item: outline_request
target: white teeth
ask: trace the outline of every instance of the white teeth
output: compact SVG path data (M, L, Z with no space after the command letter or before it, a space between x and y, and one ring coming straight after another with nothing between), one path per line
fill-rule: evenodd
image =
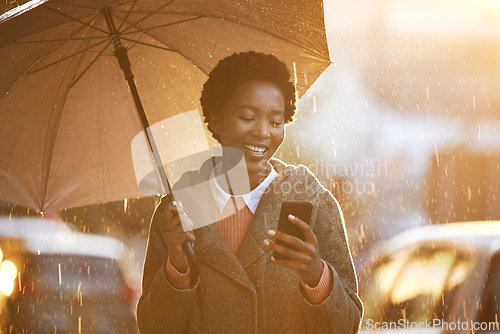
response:
M265 153L263 152L267 149L263 148L250 145L243 145L245 148L255 153L260 154Z

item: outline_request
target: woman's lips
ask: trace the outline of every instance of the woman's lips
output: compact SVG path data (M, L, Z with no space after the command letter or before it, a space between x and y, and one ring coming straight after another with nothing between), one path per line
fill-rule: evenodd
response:
M267 149L266 147L262 147L248 144L242 144L243 148L245 148L245 150L255 156L262 157L266 151Z

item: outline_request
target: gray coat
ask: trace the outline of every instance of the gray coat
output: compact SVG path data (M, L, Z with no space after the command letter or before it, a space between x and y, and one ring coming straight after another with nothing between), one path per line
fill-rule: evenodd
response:
M137 306L137 318L141 333L331 333L343 334L357 333L363 312L361 301L357 294L357 282L351 256L348 247L342 214L337 202L330 192L326 190L306 167L287 165L276 159L271 159L271 163L279 174L263 194L247 232L236 254L232 253L215 223L195 230L196 241L194 247L200 263L201 271L200 278L192 289L178 290L169 283L164 269L168 254L167 248L158 230L163 218L161 211L156 211L152 219L143 274L142 293ZM272 252L263 245L268 229L276 229L281 205L284 200L307 200L313 203L311 227L317 238L322 259L326 261L333 275L333 288L329 296L319 304L311 304L304 296L297 272L270 261ZM207 179L211 169L210 165L205 165L197 172L189 172L180 181L195 184ZM192 204L183 201L184 208L190 205L206 206L202 212L208 213L209 189L201 192L192 192ZM190 219L202 221L207 218L201 215Z

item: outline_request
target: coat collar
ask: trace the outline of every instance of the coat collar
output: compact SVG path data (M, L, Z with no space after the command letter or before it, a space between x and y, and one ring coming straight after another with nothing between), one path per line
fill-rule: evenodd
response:
M176 193L174 188L174 195L178 198L178 194L182 193L181 199L188 215L195 224L199 224L200 228L195 228L194 233L196 237L194 249L200 261L204 262L250 289L255 291L255 287L246 270L251 265L258 261L265 261L272 253L263 243L269 229L276 229L278 220L282 197L276 195L280 190L280 183L288 177L291 171L289 167L296 167L287 165L276 159L271 159L270 162L279 174L268 187L262 196L253 217L249 228L236 254L232 252L217 226L210 222L209 206L210 196L209 184L208 182L212 164L204 164L198 172L192 172L189 178L187 186L188 191Z

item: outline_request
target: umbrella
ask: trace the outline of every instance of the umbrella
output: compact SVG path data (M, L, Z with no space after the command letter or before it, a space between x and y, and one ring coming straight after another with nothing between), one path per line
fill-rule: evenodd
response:
M293 73L299 97L303 94L330 63L324 26L322 1L314 0L234 1L212 0L115 0L34 0L0 16L0 196L0 200L42 211L46 211L143 196L135 179L131 149L131 141L141 130L170 116L200 108L198 103L201 87L211 69L221 59L233 53L251 50L274 54L287 63Z

